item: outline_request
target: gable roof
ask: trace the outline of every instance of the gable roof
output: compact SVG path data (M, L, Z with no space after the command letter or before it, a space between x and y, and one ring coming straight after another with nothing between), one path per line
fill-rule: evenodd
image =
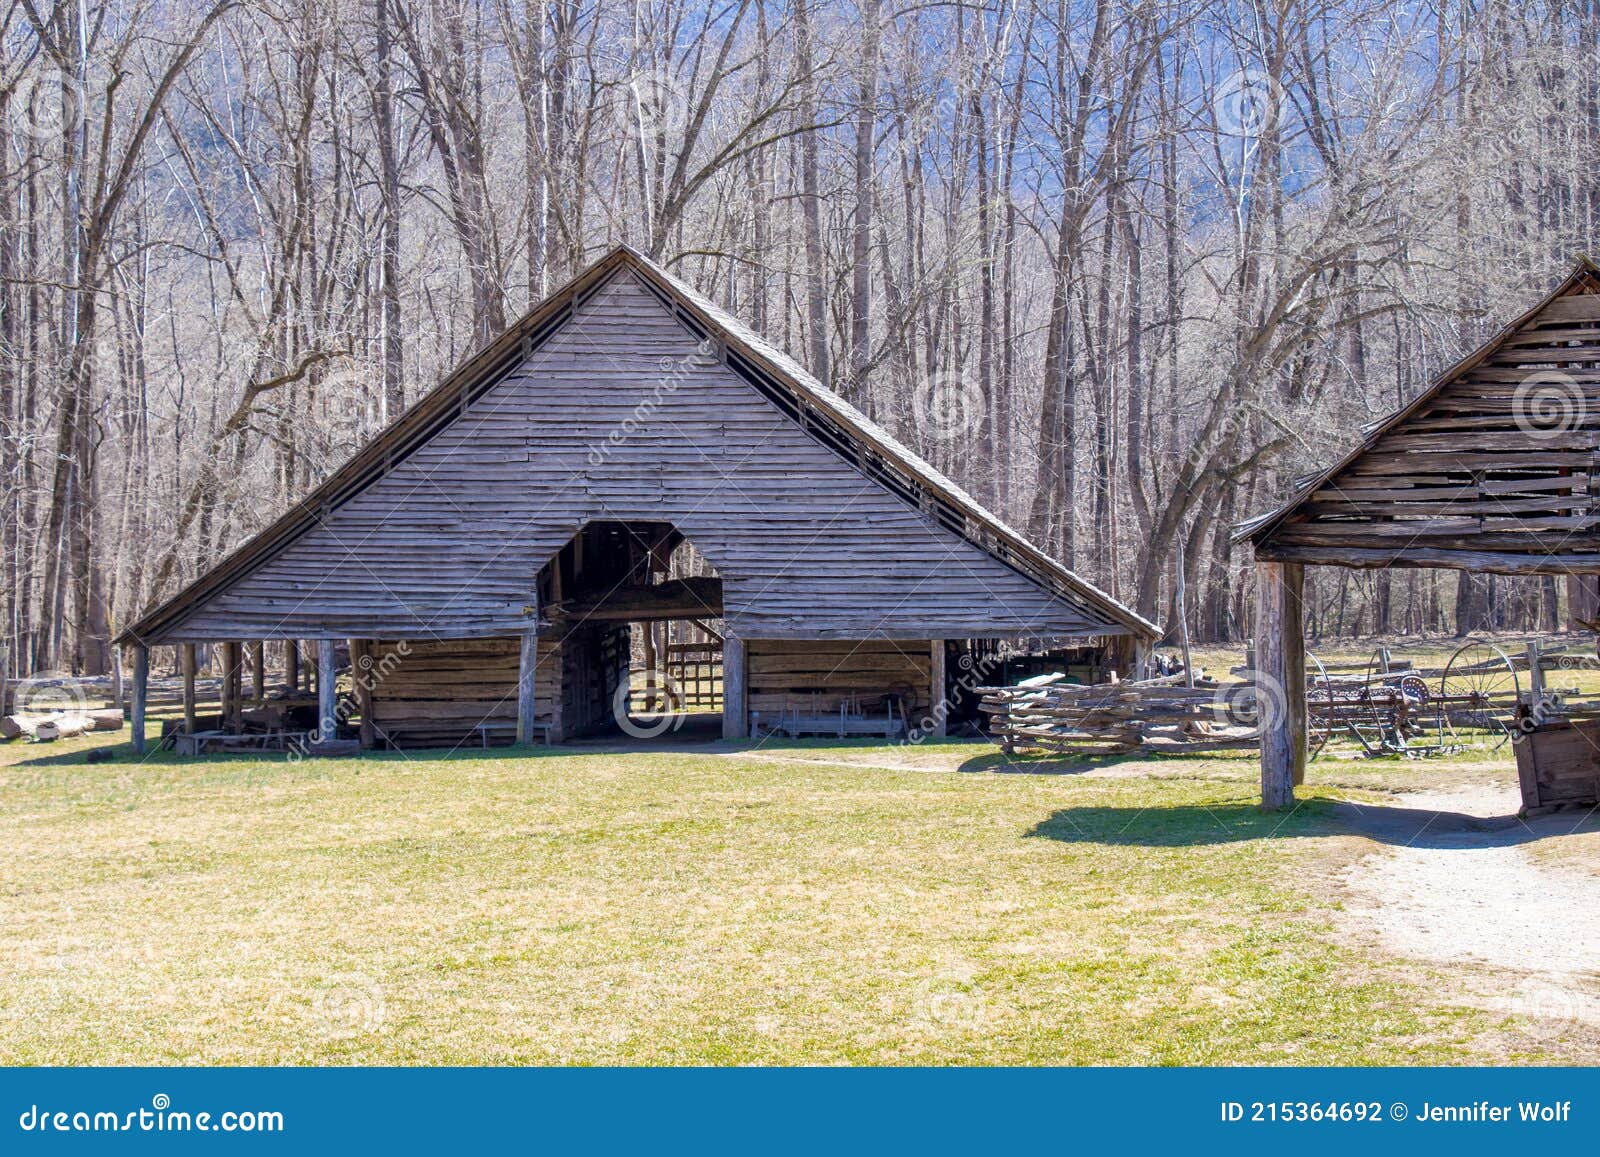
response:
M1588 473L1600 469L1600 276L1600 267L1584 256L1554 289L1471 354L1447 369L1406 405L1365 429L1363 440L1330 467L1296 482L1295 494L1283 504L1236 526L1233 541L1252 543L1257 557L1356 566L1451 566L1516 573L1550 569L1587 569L1600 564L1600 523L1588 494Z
M368 488L466 412L470 403L514 374L518 366L574 316L574 312L621 271L629 271L692 333L717 340L727 364L788 413L804 412L807 428L859 471L1052 596L1088 611L1099 633L1159 637L1160 629L1056 562L860 412L738 321L630 247L617 248L567 283L456 370L280 518L182 590L141 617L117 638L119 643L150 639L171 631L187 614L249 575Z

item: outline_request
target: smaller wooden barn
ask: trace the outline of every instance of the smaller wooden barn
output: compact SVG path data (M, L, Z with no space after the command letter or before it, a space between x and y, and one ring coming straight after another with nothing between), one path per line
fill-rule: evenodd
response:
M1287 503L1241 526L1236 539L1251 544L1256 562L1258 601L1256 636L1258 676L1283 688L1282 705L1264 725L1261 752L1263 806L1289 806L1305 773L1307 735L1302 593L1305 565L1370 568L1434 567L1501 574L1600 575L1600 267L1583 258L1554 290L1474 352L1439 376L1415 399L1368 430L1364 439L1338 462L1302 480ZM1581 789L1593 795L1600 772L1599 756Z
M174 644L185 654L187 731L202 730L193 703L194 647L221 643L224 659L222 732L250 731L252 707L241 687L243 656L251 653L255 699L261 699L265 646L283 646L288 669L303 672L302 645L316 648L318 736L328 739L348 713L363 744L405 746L570 738L613 725L630 711L640 666L685 684L694 665L694 696L718 709L728 737L775 725L817 731L836 717L839 730L941 730L966 666L1022 639L1081 649L1081 661L1128 670L1159 629L1050 558L875 424L725 312L634 251L619 247L550 297L449 377L287 514L119 636L135 657L135 735L139 738L149 647ZM336 701L334 672L349 663L352 703ZM307 690L294 674L287 699Z

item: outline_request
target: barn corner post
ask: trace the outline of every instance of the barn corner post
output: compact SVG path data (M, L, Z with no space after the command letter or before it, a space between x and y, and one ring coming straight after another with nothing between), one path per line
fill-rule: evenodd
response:
M746 640L728 631L724 638L723 657L723 739L748 739L747 657Z
M197 662L196 645L192 643L185 643L180 645L180 656L182 679L182 705L185 734L193 735L197 729L197 709L196 686Z
M141 641L132 645L133 677L131 712L131 728L133 753L143 755L146 751L146 738L145 734L149 663L148 646Z
M335 640L330 637L317 640L318 742L322 744L332 743L337 737L337 709Z
M1260 747L1263 810L1277 810L1294 805L1295 787L1303 782L1307 751L1303 621L1303 564L1257 560L1256 672L1256 700L1261 732Z
M539 632L540 602L538 586L536 581L530 603L523 609L529 620L521 633L517 690L516 745L532 744L535 733L537 714L537 671L539 652Z
M375 746L376 738L374 715L374 690L375 682L372 642L364 639L351 639L349 643L351 657L352 681L359 717L359 742L362 750L370 750Z

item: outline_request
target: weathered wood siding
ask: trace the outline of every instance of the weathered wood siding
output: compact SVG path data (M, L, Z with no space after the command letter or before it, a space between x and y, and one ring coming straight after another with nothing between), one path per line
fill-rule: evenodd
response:
M619 272L508 377L410 456L261 565L163 631L162 639L369 637L453 638L518 632L538 569L588 520L670 520L709 558L724 579L727 626L749 637L919 638L1034 633L1117 633L1104 612L1059 598L930 518L815 438L697 340L631 272Z
M379 641L371 648L375 671L380 673L373 692L374 721L380 736L399 748L477 743L473 728L484 721L515 728L520 643L516 638L443 641L405 641L405 654L398 653L398 641ZM562 700L562 647L558 642L541 640L536 678L536 723L557 724ZM514 734L502 733L490 742L511 743Z
M1332 474L1302 494L1271 530L1252 532L1258 558L1355 566L1430 565L1512 573L1600 569L1600 398L1600 278L1585 274L1481 350L1369 438L1369 443Z
M843 703L881 713L878 700L889 693L905 697L912 727L931 707L931 647L929 641L849 640L810 641L761 639L747 641L748 709L763 720L775 720L783 711L822 714L836 713Z

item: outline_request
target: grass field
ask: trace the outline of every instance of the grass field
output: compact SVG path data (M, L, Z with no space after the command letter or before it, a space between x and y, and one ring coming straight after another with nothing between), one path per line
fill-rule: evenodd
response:
M1385 956L1336 932L1337 873L1373 846L1333 825L1322 797L1371 795L1431 774L1420 764L1321 764L1311 801L1286 818L1256 812L1250 756L1103 764L1086 776L1045 764L1009 773L990 747L952 743L906 748L795 743L782 749L614 752L572 747L406 760L396 755L295 763L280 757L134 761L124 745L110 764L83 762L95 739L0 747L0 798L9 850L0 867L7 917L0 929L0 1063L1415 1063L1564 1060L1563 1044L1507 1015L1459 1002L1457 977Z

